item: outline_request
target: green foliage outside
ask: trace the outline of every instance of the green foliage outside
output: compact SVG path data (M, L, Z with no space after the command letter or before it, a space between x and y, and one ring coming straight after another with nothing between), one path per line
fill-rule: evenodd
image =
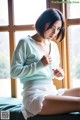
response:
M11 77L10 76L10 68L8 56L4 54L4 55L0 53L0 79L3 79Z

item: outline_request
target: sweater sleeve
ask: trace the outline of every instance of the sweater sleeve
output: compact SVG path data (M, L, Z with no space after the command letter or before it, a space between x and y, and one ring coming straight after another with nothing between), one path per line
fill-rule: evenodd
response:
M29 52L29 46L27 44L26 40L20 40L13 54L11 65L11 68L10 73L12 78L24 78L30 76L31 76L37 72L42 68L44 67L44 66L41 61L35 62L34 62L29 65L24 64L26 59L27 59Z

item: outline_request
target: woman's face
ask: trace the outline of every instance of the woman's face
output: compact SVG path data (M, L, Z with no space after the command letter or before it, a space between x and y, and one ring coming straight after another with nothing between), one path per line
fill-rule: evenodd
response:
M51 28L50 28L44 32L44 37L47 39L51 39L55 37L59 32L61 28L62 24L63 23L59 20L57 21L53 24ZM45 29L47 29L49 27L50 23L47 23Z

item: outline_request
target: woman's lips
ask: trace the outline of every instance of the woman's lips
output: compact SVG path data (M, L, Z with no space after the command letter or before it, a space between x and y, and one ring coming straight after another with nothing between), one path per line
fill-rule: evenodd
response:
M50 35L49 38L53 38L54 36L55 35Z

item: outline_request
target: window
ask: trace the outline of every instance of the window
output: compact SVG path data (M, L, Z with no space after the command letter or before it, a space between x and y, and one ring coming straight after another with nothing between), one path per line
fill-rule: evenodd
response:
M80 11L80 0L73 0L75 1L71 0L72 3L69 4L68 2L67 7L67 15L68 19L71 19L80 18L80 13L79 15ZM69 1L70 0L68 0L68 1ZM75 4L75 2L76 2L76 3Z
M7 31L0 31L0 96L2 97L6 96L7 98L9 96L10 98L11 94L11 87L10 72L10 51L9 47L10 49L9 44L9 32ZM7 27L8 23L8 3L7 5L8 1L6 0L0 0L0 26L4 26L3 27L6 25ZM5 93L6 90L6 95Z
M34 24L36 20L38 17L42 12L43 11L46 9L46 0L34 0L36 1L32 0L26 0L28 1L24 0L14 0L14 21L15 23L13 24L18 25L24 25L28 24L26 25Z
M69 4L65 5L67 6L67 30L68 32L67 36L67 40L68 44L67 42L68 48L67 48L69 51L68 58L69 60L69 64L68 62L69 70L68 68L70 79L70 84L69 86L73 88L74 87L80 87L80 58L79 60L80 56L80 16L79 12L80 14L80 1L78 1L79 3L74 3ZM74 0L75 2L76 2L76 0Z
M8 21L8 0L0 0L0 26L4 26L9 24Z
M33 25L34 27L35 22L38 17L46 8L46 0L34 0L36 1L30 0L0 0L0 97L16 97L21 98L22 84L21 84L19 79L11 79L10 76L10 63L12 56L14 50L18 42L21 38L23 38L29 34L30 35L34 34L35 31ZM5 91L6 89L6 93L5 95Z
M80 25L77 25L73 26L69 26L68 30L69 34L69 42L70 56L70 65L71 79L71 87L80 87L80 58L79 60L80 56Z

